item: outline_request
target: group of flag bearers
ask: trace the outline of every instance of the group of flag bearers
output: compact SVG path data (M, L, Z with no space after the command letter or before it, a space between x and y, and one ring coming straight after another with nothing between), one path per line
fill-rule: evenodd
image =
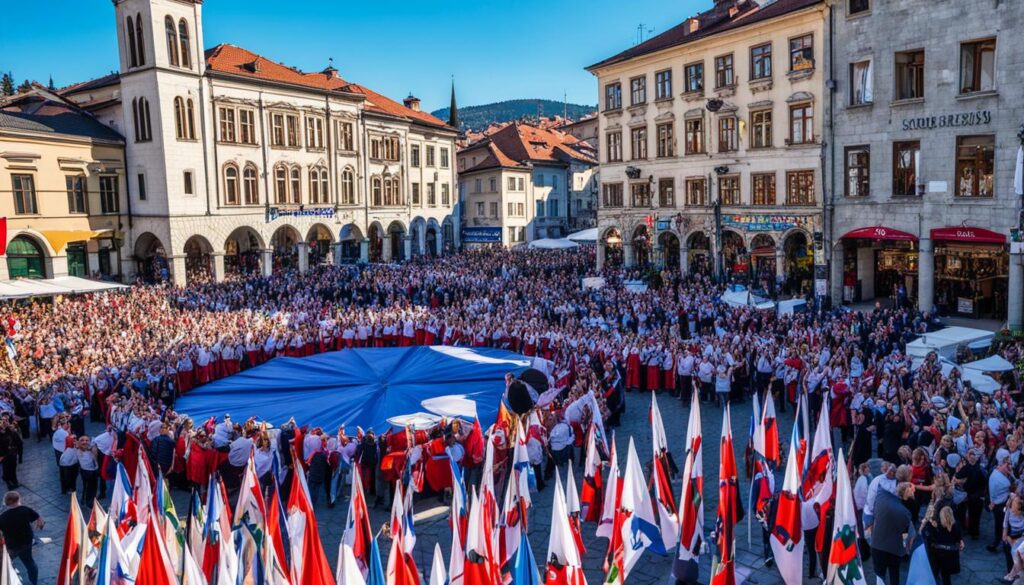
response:
M677 501L670 486L676 470L654 393L651 398L652 452L649 483L631 437L621 475L614 435L607 441L596 424L587 431L582 489L579 493L570 465L564 486L557 472L547 553L539 566L527 538L536 482L529 460L521 418L511 417L514 438L511 470L502 495L494 484L494 445L488 440L480 485L467 488L457 464L451 464L453 490L450 505L451 551L447 561L435 544L428 585L516 584L585 585L583 531L585 525L596 524L596 535L608 541L603 570L606 584L624 584L645 551L668 557L676 549L671 573L677 583L696 583L707 541L713 550L710 584L736 584L735 527L744 517L728 404L723 413L716 521L705 541L703 450L699 399L694 394L687 428L681 490ZM221 480L212 476L204 502L193 492L187 516L179 519L163 477L154 475L143 456L133 478L120 466L107 512L96 503L86 519L72 496L57 585L113 585L132 582L148 585L421 585L421 573L414 560L413 483L397 481L389 522L381 529L392 542L386 561L382 558L357 467L353 468L349 509L335 567L328 566L303 473L293 473L287 502L281 499L278 480L262 490L251 458L233 511ZM801 400L788 451L783 484L776 494L773 476L782 459L772 396L767 393L763 407L755 403L751 434L752 480L749 504L786 585L802 584L804 548L827 549L826 583L847 585L865 582L857 544L857 526L848 471L841 451L833 458L827 406L823 407L809 450L806 438L809 427L805 396ZM0 585L19 583L6 554L0 563ZM817 542L805 542L805 531L817 528ZM825 517L834 516L832 534L825 535Z

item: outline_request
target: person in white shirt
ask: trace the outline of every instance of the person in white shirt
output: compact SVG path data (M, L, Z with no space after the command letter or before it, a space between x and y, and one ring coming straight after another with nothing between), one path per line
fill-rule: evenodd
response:
M895 495L897 485L896 472L897 468L896 465L889 462L883 461L881 465L882 474L872 479L868 486L863 511L863 521L865 529L865 535L870 537L870 531L873 524L874 506L879 490L887 491Z
M553 462L556 466L561 465L568 461L572 461L573 457L574 441L575 437L571 426L564 419L556 422L553 415L549 415L549 443Z
M226 414L223 420L215 426L212 440L214 448L220 451L227 451L233 435L233 427L231 421L230 416Z
M56 461L59 463L62 455L65 451L67 447L66 443L69 435L70 425L65 421L61 421L53 432L52 435L51 441L55 454Z
M253 451L254 443L250 435L244 435L237 438L230 443L228 454L228 463L235 468L244 468L248 463L249 458Z

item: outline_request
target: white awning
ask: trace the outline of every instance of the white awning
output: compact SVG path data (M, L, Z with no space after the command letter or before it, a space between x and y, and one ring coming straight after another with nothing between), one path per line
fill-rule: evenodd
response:
M566 239L580 243L595 243L598 238L598 228L591 228L572 233L567 236Z
M0 300L85 293L130 288L125 285L109 282L92 280L71 276L63 276L52 279L18 279L6 281L0 281Z
M984 372L998 372L1011 371L1015 368L1011 363L999 355L994 355L983 359L968 363L963 365L963 369L969 369Z
M544 249L553 250L577 248L578 244L567 239L557 239L546 238L535 240L529 243L529 248L536 249Z

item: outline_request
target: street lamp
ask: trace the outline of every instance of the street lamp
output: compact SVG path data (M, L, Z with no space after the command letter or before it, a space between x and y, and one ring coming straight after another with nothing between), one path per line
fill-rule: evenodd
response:
M714 168L714 171L718 179L715 183L715 196L713 199L713 206L715 225L716 251L715 262L715 271L716 281L721 282L723 275L723 260L724 252L722 246L722 229L721 212L720 189L720 178L729 172L729 167L722 165Z

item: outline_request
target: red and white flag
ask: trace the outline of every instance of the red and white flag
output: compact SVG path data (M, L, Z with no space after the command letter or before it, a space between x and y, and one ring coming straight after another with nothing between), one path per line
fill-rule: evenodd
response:
M604 496L599 524L596 530L596 536L602 538L613 540L615 515L618 509L621 495L621 480L619 473L614 432L611 437L610 456L610 464L607 481L604 491Z
M703 521L704 523L703 488L704 480L702 468L702 435L699 396L694 391L688 422L686 444L686 459L684 464L683 481L679 503L680 540L677 558L682 563L681 571L687 574L675 574L676 579L691 582L696 581L700 550L704 540Z
M735 525L742 519L743 510L739 494L738 477L731 428L730 407L727 403L723 416L723 420L720 456L718 504L715 533L716 557L712 563L711 585L735 585Z
M321 542L314 511L308 496L309 491L303 474L297 466L294 474L287 507L288 524L292 551L292 585L334 585L334 575L329 566Z
M571 464L567 468L566 492L565 495L569 524L573 534L573 538L575 542L581 558L582 558L586 551L582 538L581 527L581 515L580 504L573 472Z
M582 521L599 523L601 519L603 486L602 477L602 466L600 456L597 449L595 435L597 431L596 426L592 423L587 434L587 444L584 467L584 473L581 497L581 513Z
M671 490L671 483L672 463L662 417L657 402L655 393L651 393L652 402L650 415L652 428L652 441L653 453L652 466L654 493L657 510L657 518L662 537L662 543L664 550L668 551L675 547L679 526L677 512L677 506Z
M850 481L842 451L840 449L837 461L835 511L834 525L827 567L825 583L832 585L865 585L866 580L859 553L858 542L857 522Z
M801 504L800 498L802 465L799 455L799 425L794 425L788 456L784 480L781 491L775 504L774 521L770 536L770 544L776 564L786 585L800 585L802 581L803 556L805 545L803 534Z
M569 514L563 493L559 474L556 470L556 486L554 493L551 522L547 555L547 565L545 573L545 585L587 585L582 566L582 561L569 519Z
M815 432L810 453L810 458L806 465L802 486L803 511L802 516L803 526L805 530L825 525L823 520L832 504L834 493L834 465L831 438L828 397L824 395L818 423ZM822 552L825 535L823 530L817 533L814 547L817 552Z

